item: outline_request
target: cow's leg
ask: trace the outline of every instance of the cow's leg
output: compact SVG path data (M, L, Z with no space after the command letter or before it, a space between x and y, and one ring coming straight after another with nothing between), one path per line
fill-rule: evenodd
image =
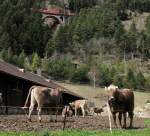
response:
M128 127L132 128L133 116L134 115L133 111L131 112L129 112L130 122L130 126Z
M38 106L37 110L38 114L39 122L41 122L41 114L42 108Z
M57 118L59 106L57 107L56 108L56 114L55 112L56 116L55 122L57 122Z
M85 112L84 107L81 107L83 117L85 117Z
M113 113L113 118L115 126L117 126L116 119L116 113Z
M49 122L53 122L53 119L51 113L49 117Z
M122 119L122 113L119 113L118 117L120 126L122 127L122 121L121 123Z
M31 95L31 100L29 110L28 120L31 121L31 115L33 111L34 107L36 103L36 101L34 97L32 96Z
M123 128L126 128L126 112L124 112L123 115L124 119L124 123Z
M77 115L77 108L75 106L75 118Z
M31 121L31 115L33 111L34 107L34 104L31 104L29 108L29 111L28 120Z

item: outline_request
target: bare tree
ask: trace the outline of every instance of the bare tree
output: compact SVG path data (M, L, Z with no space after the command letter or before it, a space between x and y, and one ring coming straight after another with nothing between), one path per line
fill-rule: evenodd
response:
M94 64L93 67L92 65L88 74L89 78L93 81L93 87L95 90L96 86L96 82L98 81L99 76L99 72L96 66Z

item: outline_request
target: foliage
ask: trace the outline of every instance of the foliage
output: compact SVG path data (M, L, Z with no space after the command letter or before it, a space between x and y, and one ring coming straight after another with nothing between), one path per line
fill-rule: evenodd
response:
M24 66L25 54L23 50L20 55L18 57L17 62L17 66L21 67L22 69ZM14 57L14 59L15 59L15 58Z
M75 70L75 71L72 76L71 81L76 82L82 83L86 83L89 82L88 73L88 67L85 65L83 65L81 66Z
M97 66L97 73L96 79L98 84L102 86L112 83L116 84L120 87L126 87L143 89L149 87L149 78L145 78L143 71L133 70L136 66L133 62L134 68L129 63L126 67L125 61L129 61L129 59L136 57L141 59L141 62L150 58L150 16L147 17L145 30L141 31L137 30L135 22L132 23L129 30L125 30L122 20L132 19L137 14L150 11L150 0L109 0L104 1L102 0L69 0L69 4L64 6L77 14L77 15L56 29L50 28L45 24L41 14L32 11L31 8L43 8L44 2L39 1L15 0L4 0L0 2L0 58L5 61L27 70L37 71L40 68L52 78L62 80L69 80L75 82L90 82L93 78L88 79L88 74L92 68L92 65ZM83 65L76 70L71 61L75 59L82 61ZM64 7L63 2L53 0L50 2L51 6L59 6ZM66 54L71 54L69 60L63 59ZM108 63L106 62L114 59L119 61L115 64L112 62ZM54 58L56 52L58 57Z
M37 53L33 53L32 57L33 55L32 63L31 68L32 66L32 71L34 71L35 72L40 66L41 61Z
M69 61L71 60L62 59L58 59L56 60L51 60L48 62L46 67L45 68L46 72L47 70L48 75L56 79L62 80L63 79L68 79L70 78L72 73L74 69L73 64Z
M98 84L102 85L107 86L111 84L112 82L112 80L109 73L110 72L108 66L104 64L101 64L99 68L100 72L100 83Z
M136 79L137 88L142 89L145 85L146 80L144 76L141 71L138 73L137 72Z
M86 8L91 7L95 5L96 5L96 0L79 0L81 1L73 0L69 0L69 9L74 12L79 12L82 8Z
M129 88L136 88L136 78L134 72L129 68L127 72L127 73L124 83L125 81L125 86Z
M0 50L3 49L8 50L6 49L11 48L14 54L20 54L21 51L24 50L24 52L28 54L32 54L32 52L38 52L40 56L42 56L47 42L50 37L50 31L47 27L43 25L43 22L41 18L41 15L36 13L31 12L31 8L34 6L32 2L33 1L19 0L14 0L16 1L10 0L4 0L4 1L0 3Z

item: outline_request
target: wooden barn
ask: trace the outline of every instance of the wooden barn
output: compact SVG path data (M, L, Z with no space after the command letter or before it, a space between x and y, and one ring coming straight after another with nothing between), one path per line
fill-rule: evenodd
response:
M62 86L60 86L56 84L52 81L48 81L44 78L30 72L25 71L22 69L20 69L17 67L8 63L1 61L0 62L0 93L2 93L2 95L5 106L16 106L21 107L24 105L29 89L32 85L40 85L53 88L60 87ZM84 98L62 87L64 90L63 93L63 98L64 104L68 101L73 101L78 99L82 99Z

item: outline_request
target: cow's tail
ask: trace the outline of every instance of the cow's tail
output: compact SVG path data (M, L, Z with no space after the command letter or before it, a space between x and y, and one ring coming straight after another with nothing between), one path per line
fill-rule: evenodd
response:
M28 95L25 102L24 107L21 108L23 109L27 109L28 108L28 104L29 98L31 94L32 89L36 86L32 86L29 90Z

